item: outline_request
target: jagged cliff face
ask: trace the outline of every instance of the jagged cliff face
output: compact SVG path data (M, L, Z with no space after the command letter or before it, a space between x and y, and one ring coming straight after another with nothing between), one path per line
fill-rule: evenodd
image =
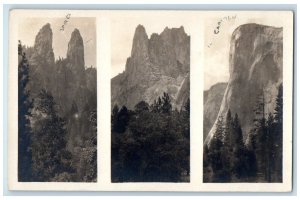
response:
M217 117L222 101L227 85L227 83L218 83L214 85L208 90L204 91L203 112L203 136L204 140L206 138L214 123Z
M152 34L149 39L144 27L140 25L136 28L133 40L131 55L127 60L124 72L113 78L111 82L112 86L112 106L117 105L122 106L124 105L131 109L140 101L144 100L151 104L159 96L166 92L170 95L174 107L180 109L183 103L189 96L189 75L190 53L190 38L185 32L183 27L171 29L167 28L160 34Z
M72 151L74 146L78 145L90 136L92 128L89 119L91 112L96 111L97 106L96 75L96 68L91 68L85 69L84 50L83 40L81 36L80 32L77 28L72 32L68 47L60 47L63 48L68 48L66 58L60 59L55 61L52 45L52 40L53 36L50 24L47 24L41 28L36 37L34 47L25 49L26 54L29 61L30 76L29 87L30 94L33 99L36 98L39 93L42 89L45 89L52 94L57 105L57 110L60 116L65 118L69 137L68 144L69 149Z
M246 24L237 28L234 32L231 39L230 55L230 77L227 88L224 95L218 116L224 116L229 108L233 114L237 112L243 130L244 136L248 135L253 123L254 115L253 111L257 104L259 97L264 96L265 102L265 113L273 113L275 105L276 96L278 92L278 88L282 81L282 59L283 45L282 36L283 32L282 28L278 28L254 24ZM215 124L210 131L208 137L205 139L208 144L215 131Z

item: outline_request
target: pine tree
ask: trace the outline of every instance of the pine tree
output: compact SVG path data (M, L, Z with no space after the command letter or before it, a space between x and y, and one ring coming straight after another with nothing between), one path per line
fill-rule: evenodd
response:
M222 158L223 142L224 126L223 117L221 116L219 116L216 125L216 129L215 133L212 138L210 143L209 150L210 154L209 155L211 161L211 165L213 172L213 182L222 182L227 181L227 177L224 177L224 172Z
M117 119L114 129L116 132L121 133L125 132L127 126L129 121L129 114L128 110L126 106L123 106L118 113L117 118Z
M169 97L168 93L165 93L164 91L162 98L162 103L161 112L164 113L170 114L172 110L172 106L170 97Z
M150 104L150 111L155 113L159 113L161 110L162 104L161 97L158 97L156 101L156 98L151 106Z
M51 94L44 90L43 89L35 100L34 104L35 104L32 117L33 125L33 132L31 148L32 154L33 181L71 181L71 175L74 171L71 166L71 153L66 150L66 133L65 122L62 118L57 115L56 106L53 98Z
M177 127L175 128L180 132L182 132L182 137L183 135L182 141L184 141L183 150L185 152L184 159L184 163L183 165L189 176L190 172L190 99L188 98L184 106L184 111L183 109L180 113L176 112L176 111L172 113L172 116L176 116L174 118L173 124L176 124ZM182 120L178 121L177 117L178 119L182 118ZM176 114L177 113L180 115L178 117Z
M186 111L189 116L190 112L190 98L188 98L184 106L184 110Z
M209 149L207 144L204 144L203 151L203 182L210 182L212 181L212 177L211 162L210 154Z
M255 153L257 161L257 167L258 179L263 179L262 181L267 179L267 166L266 162L267 158L266 146L267 142L267 133L266 118L265 105L265 101L264 94L262 94L262 95L258 97L258 102L256 107L254 110L255 117L253 123L254 121L254 129L250 132L256 136L254 136L255 140Z
M144 101L140 101L139 103L135 105L135 111L136 113L140 113L145 111L149 111L149 104L148 103Z
M281 83L278 90L278 94L276 100L276 105L274 115L274 160L275 160L274 165L274 169L275 173L274 176L274 181L278 182L282 182L282 153L283 133L283 87Z
M118 105L115 105L112 111L111 120L111 126L112 132L115 132L117 127L116 128L117 124L118 116L119 109Z
M180 112L180 116L181 114L183 118L182 124L184 128L184 135L189 141L190 137L190 99L188 98L184 106L184 110Z
M233 162L233 166L234 166L232 170L234 176L238 178L242 178L247 176L247 172L248 170L246 166L247 165L246 163L248 158L246 158L247 154L247 153L245 150L245 146L243 140L243 136L242 129L240 124L239 119L237 114L236 113L233 122L233 144L234 142L233 149L233 155L234 157Z
M279 87L278 92L276 99L276 105L274 114L275 116L274 118L275 122L282 126L283 118L283 87L282 82Z
M126 125L126 130L121 134L116 134L112 133L112 182L170 182L189 181L190 171L190 156L189 133L189 102L187 102L185 108L180 111L172 111L171 102L169 95L165 93L162 97L158 97L150 107L144 100L135 105L134 112L127 110L128 118ZM118 115L120 118L121 109Z
M29 65L27 60L26 55L23 51L21 41L19 41L18 48L19 61L18 70L18 181L24 182L31 181L32 166L31 159L32 155L30 150L31 138L32 130L31 132L30 119L32 106L32 102L29 96L30 92L27 87L29 79Z
M231 116L231 113L230 108L227 112L225 122L224 130L222 139L223 139L222 158L223 165L224 177L226 178L226 182L230 181L232 174L233 164L234 158L234 154L233 150L235 143L234 145L233 136L234 132L233 127L233 120Z
M273 166L275 161L275 157L274 152L275 154L274 137L274 119L272 114L270 112L266 123L266 136L267 140L266 147L266 155L267 153L266 160L266 179L268 182L272 182Z
M257 136L255 133L251 132L250 132L249 136L248 134L247 142L245 146L245 163L245 168L247 172L245 175L247 176L245 177L256 177L257 173L257 164L256 153L257 145L256 140L257 142ZM251 130L254 131L254 130L255 129Z

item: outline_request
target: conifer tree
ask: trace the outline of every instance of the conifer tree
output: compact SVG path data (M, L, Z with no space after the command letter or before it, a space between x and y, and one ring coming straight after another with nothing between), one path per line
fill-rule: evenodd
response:
M283 87L281 83L278 90L278 94L276 100L276 105L274 115L274 161L275 159L274 168L275 174L274 181L278 182L282 182L282 152L283 128Z
M32 132L30 122L31 112L32 106L32 102L30 98L30 92L27 87L29 79L29 65L27 60L26 55L23 51L23 47L22 46L21 41L19 41L18 48L19 63L18 68L18 181L24 182L31 181L32 166L31 159L32 156L30 151L31 137Z
M267 157L266 148L267 140L267 136L266 132L267 132L266 120L265 105L265 101L264 94L262 94L262 95L258 97L258 102L256 107L254 110L255 117L253 123L254 121L254 127L251 133L255 135L255 153L257 161L257 167L258 179L261 179L266 180L267 178L267 174L266 173L267 169L266 164Z
M247 176L247 167L245 166L247 161L247 153L245 150L245 148L243 140L243 135L241 127L238 116L236 113L233 122L233 144L234 142L233 149L233 155L234 157L233 162L233 166L234 166L232 170L233 176L240 178Z
M116 105L115 105L112 111L111 120L111 126L112 132L115 132L116 130L117 121L118 117L119 107Z
M162 103L161 112L164 113L170 114L172 110L172 106L170 97L169 97L168 93L165 93L164 91L162 98Z
M127 126L129 121L129 114L128 110L126 106L122 106L122 107L118 113L115 126L114 129L116 132L121 133L125 132Z
M145 111L149 111L149 104L148 103L144 101L140 101L139 103L135 105L135 111L136 113L140 113Z
M188 139L190 139L190 99L188 98L184 106L184 110L180 112L181 116L182 114L183 120L182 124L184 128L184 136Z
M234 132L233 128L233 122L230 109L227 112L225 122L224 130L222 139L223 139L222 158L223 165L224 177L227 179L223 181L230 181L231 176L233 167L234 155L233 149L235 144L234 145L233 136Z
M274 152L275 154L274 137L274 119L272 114L270 112L266 123L266 136L267 140L266 147L266 155L267 153L266 160L266 179L268 182L272 182L273 166L275 161L275 157Z
M203 182L211 182L211 178L210 163L211 161L209 155L210 157L208 145L206 144L204 144L203 151Z
M32 117L33 125L33 131L31 148L32 154L33 176L33 180L42 182L47 181L71 181L71 175L74 171L71 165L71 160L72 156L70 152L66 149L66 131L65 122L57 113L56 109L56 105L53 98L51 94L44 90L43 89L35 100L34 104L35 104ZM64 178L60 178L61 175Z
M224 176L223 164L222 159L223 141L224 127L223 117L221 116L219 116L216 125L216 130L211 141L209 148L210 153L209 156L211 160L211 165L213 172L213 182L223 182L227 180Z

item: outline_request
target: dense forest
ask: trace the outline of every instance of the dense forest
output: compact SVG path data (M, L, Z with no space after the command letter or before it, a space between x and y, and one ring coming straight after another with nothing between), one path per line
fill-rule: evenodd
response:
M67 123L69 123L68 117L59 115L60 107L55 100L51 91L45 88L40 90L36 96L32 98L30 90L28 86L29 82L33 80L30 76L30 64L21 42L19 40L18 49L18 103L18 179L21 182L46 182L55 181L59 182L82 181L96 181L97 175L97 136L96 138L97 127L96 112L91 112L88 119L92 128L92 136L85 140L77 149L76 153L70 151L67 147L68 140L67 136L68 134Z
M172 109L171 101L168 94L164 93L162 97L158 97L151 106L146 101L141 101L135 105L134 110L129 110L124 106L119 108L116 104L112 110L111 123L111 128L112 132L111 136L112 144L111 160L112 172L112 182L189 182L190 168L190 104L189 99L180 111Z
M255 118L253 122L253 127L247 138L243 138L243 134L238 115L236 113L233 118L230 108L225 116L220 116L217 120L215 133L209 145L205 144L203 152L203 166L204 182L282 182L282 137L283 131L282 127L283 107L283 89L281 83L276 100L276 106L273 114L266 112L264 95L260 95L258 98L257 104L253 112L255 113Z

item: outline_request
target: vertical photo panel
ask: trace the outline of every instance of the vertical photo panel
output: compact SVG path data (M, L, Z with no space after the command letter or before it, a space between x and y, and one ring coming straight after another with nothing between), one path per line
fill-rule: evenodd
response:
M204 143L203 152L203 183L228 183L240 182L259 183L282 183L283 125L283 30L282 26L274 21L270 23L263 19L239 18L235 15L218 19L211 19L210 23L216 26L211 26L207 23L205 35L208 44L205 48L204 90L203 121L204 125L203 132Z
M112 63L111 94L111 177L112 182L190 182L190 177L190 55L190 36L186 31L183 24L172 27L167 24L157 25L158 21L149 20L143 24L134 23L138 20L131 20L127 28L123 26L124 32L121 33L117 31L120 26L118 22L113 23L112 32Z
M18 47L18 170L18 182L97 182L97 114L96 39L96 29L95 18L74 18L68 13L65 18L26 18L19 24Z

